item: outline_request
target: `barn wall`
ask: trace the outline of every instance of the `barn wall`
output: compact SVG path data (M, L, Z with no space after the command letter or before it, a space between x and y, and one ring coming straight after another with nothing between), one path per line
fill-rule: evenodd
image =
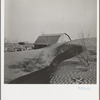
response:
M42 48L47 47L47 45L39 44L35 44L34 47L34 49L38 49Z
M67 35L63 34L62 34L57 42L58 43L62 43L70 41L70 40Z

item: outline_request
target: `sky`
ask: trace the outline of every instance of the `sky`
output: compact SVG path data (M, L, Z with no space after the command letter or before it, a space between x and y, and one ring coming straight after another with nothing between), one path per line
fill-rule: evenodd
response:
M83 31L85 35L86 38L88 35L88 33L90 37L96 37L97 30L97 4L96 0L5 0L5 4L4 8L5 10L4 14L5 12L4 18L5 16L5 23L4 21L5 27L5 39L10 42L13 42L18 41L16 42L23 41L34 42L37 38L38 36L42 34L61 33L67 33L73 40L79 38L79 34Z

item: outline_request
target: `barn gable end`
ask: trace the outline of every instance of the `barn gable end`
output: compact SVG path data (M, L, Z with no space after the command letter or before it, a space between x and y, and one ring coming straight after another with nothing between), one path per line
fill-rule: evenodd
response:
M72 39L65 33L61 35L57 42L58 43L62 43L70 41Z

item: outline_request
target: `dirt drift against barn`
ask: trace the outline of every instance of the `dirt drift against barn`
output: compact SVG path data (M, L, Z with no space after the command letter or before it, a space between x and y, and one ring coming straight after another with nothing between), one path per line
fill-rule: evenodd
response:
M24 51L20 52L20 54L25 52L26 55L27 53L27 57L25 55L20 59L24 59L21 62L23 62L23 65L22 63L18 63L21 61L17 61L15 65L14 63L11 65L7 65L4 67L8 67L9 73L8 71L8 75L5 75L5 83L8 84L8 83L11 84L96 84L97 79L96 78L96 42L96 38L89 38L84 40L87 48L87 51L81 41L82 40L76 40L65 43L57 44L41 49L34 50L30 51ZM38 59L32 59L38 55L39 53ZM88 63L84 60L87 60L87 56L88 58L89 66ZM14 75L12 79L11 77L11 73ZM28 56L30 54L31 52L31 56ZM6 68L5 72L7 70ZM25 60L26 57L27 59ZM6 59L5 61L7 62ZM88 52L88 56L87 54ZM5 56L6 58L6 55Z

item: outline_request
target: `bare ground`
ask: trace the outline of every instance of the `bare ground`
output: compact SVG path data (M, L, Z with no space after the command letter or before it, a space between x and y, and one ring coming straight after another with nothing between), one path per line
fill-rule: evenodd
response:
M85 71L82 68L85 66L76 58L78 57L74 57L68 60L63 61L57 68L50 81L51 84L95 84L96 82L96 39L94 38L90 38L92 39L87 39L85 40L87 45L87 47L90 53L90 63L89 70ZM29 74L30 72L23 71L22 69L18 68L14 68L14 65L19 64L17 63L21 62L25 61L26 58L31 59L32 59L36 57L42 52L43 52L43 54L42 58L45 62L44 67L49 65L55 56L59 54L65 50L67 45L68 44L76 44L81 45L81 44L80 40L76 40L71 42L63 44L56 45L46 48L38 50L34 50L26 52L25 51L23 52L11 53L5 54L5 83L7 83L16 78L23 75ZM36 69L36 65L34 69L32 72L33 72L40 69ZM13 66L12 68L10 67ZM39 68L41 69L43 68ZM34 68L34 65L33 66Z
M36 61L36 57L37 59L42 53L42 60L46 62L45 63L44 65L46 65L42 67L44 67L50 64L50 63L53 59L55 54L54 52L56 47L57 48L59 45L63 45L61 44L57 44L55 45L51 46L53 47L48 47L41 49L27 51L13 52L5 52L4 59L4 83L7 83L16 78L30 73L36 71L40 69L41 68L37 68L37 66L35 66L36 63L35 64L33 63L34 61L33 60L35 59L35 63ZM30 60L33 61L33 62L31 62L31 64L29 66L31 65L31 68L34 68L30 71L27 71L26 69L26 71L22 68L20 68L27 65L26 63L30 61Z

